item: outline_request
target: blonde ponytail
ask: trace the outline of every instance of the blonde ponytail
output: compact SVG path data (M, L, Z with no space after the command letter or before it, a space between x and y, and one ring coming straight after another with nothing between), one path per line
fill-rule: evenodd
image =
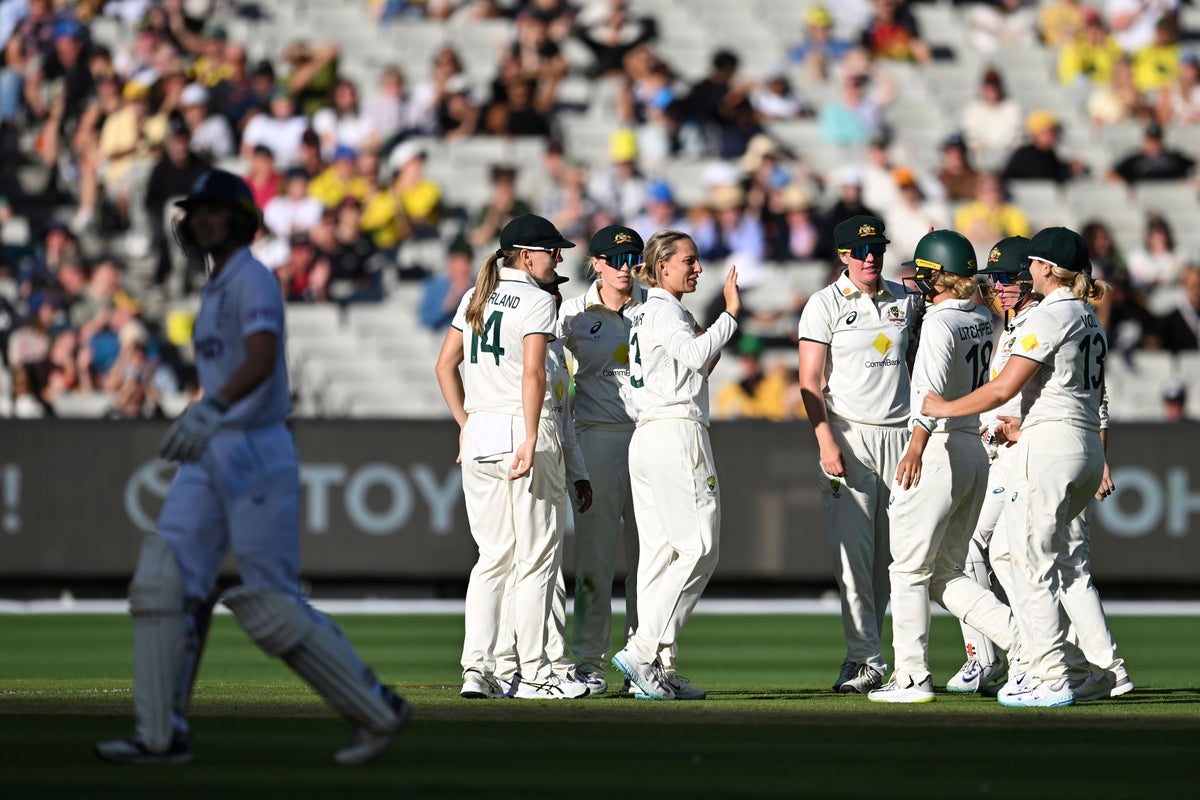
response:
M972 298L978 288L978 281L976 277L972 276L964 276L946 272L942 272L940 275L941 280L946 289L953 293L955 299L964 300Z
M644 251L644 263L633 268L632 276L648 287L659 287L657 266L659 261L669 260L676 252L679 242L685 240L692 241L691 237L687 234L677 230L666 229L658 232L651 236Z
M497 287L500 279L500 261L501 257L506 259L515 257L517 250L493 252L488 256L478 274L474 293L465 312L466 321L477 336L482 336L484 328L484 309L489 299Z
M1062 285L1070 288L1074 296L1081 301L1097 304L1106 294L1109 286L1106 282L1094 280L1087 272L1077 272L1057 267L1052 267L1052 274Z

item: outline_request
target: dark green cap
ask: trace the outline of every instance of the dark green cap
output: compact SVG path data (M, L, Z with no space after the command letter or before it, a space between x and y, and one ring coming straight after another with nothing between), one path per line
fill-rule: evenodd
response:
M500 235L500 249L505 250L517 250L524 249L549 251L558 248L571 248L576 246L564 237L552 223L543 217L533 214L527 214L515 218L505 226Z
M642 239L636 231L628 227L617 225L609 225L597 232L591 239L589 243L589 253L595 257L601 255L610 256L627 253L643 253L645 245Z
M1022 236L1012 236L997 242L989 252L987 263L983 269L979 270L980 274L1006 274L1015 276L1019 279L1028 280L1029 276L1028 264L1030 240Z
M890 243L890 240L883 236L885 225L882 219L867 215L857 215L838 223L834 230L835 243L838 249L845 250L861 244Z
M1030 240L1028 258L1043 260L1063 269L1079 272L1090 268L1090 259L1086 244L1079 234L1064 227L1052 227L1041 230Z

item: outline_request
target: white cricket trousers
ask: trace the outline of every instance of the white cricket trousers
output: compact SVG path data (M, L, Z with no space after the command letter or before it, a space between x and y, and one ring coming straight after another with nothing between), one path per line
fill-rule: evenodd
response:
M997 584L1005 599L1009 598L1012 575L1011 559L1007 539L1003 526L1002 514L1008 505L1011 492L1008 476L1008 466L1011 461L1012 448L1001 446L989 465L987 486L979 516L969 543L964 572L986 589L996 591ZM996 645L983 633L963 620L961 626L967 658L978 660L985 665L996 663L999 659ZM1010 646L1009 651L1010 664L1015 654Z
M1008 607L963 572L973 524L983 503L988 467L987 453L976 435L964 432L932 434L924 451L919 483L906 490L893 483L893 496L889 507L892 562L890 566L895 678L903 684L907 678L920 683L929 673L928 656L931 598L956 616L970 622L1003 647L1011 646L1013 621Z
M1013 591L1010 596L1030 674L1038 681L1055 682L1067 676L1067 625L1060 594L1068 582L1075 584L1079 580L1065 577L1080 549L1071 544L1071 521L1085 509L1099 486L1103 473L1104 455L1099 433L1059 422L1042 422L1024 431L1014 450L1011 472L1014 487L1004 519L1013 566Z
M637 571L639 544L630 479L630 444L634 426L583 426L577 430L577 442L588 470L593 493L593 504L586 513L575 514L574 544L575 574L574 613L572 631L572 650L581 669L602 674L606 671L608 653L612 644L612 591L618 543L623 545L627 567L625 582L626 642L637 627Z
M1083 654L1084 659L1102 670L1113 672L1118 679L1126 676L1124 661L1119 655L1090 572L1090 505L1072 519L1068 527L1066 553L1060 564L1061 576L1060 599L1069 620L1070 627L1068 636ZM1074 667L1071 648L1067 648L1068 666Z
M897 467L907 445L909 433L905 426L877 426L847 421L831 414L829 420L832 435L842 452L846 475L838 478L827 475L818 467L826 533L836 579L841 595L841 609L848 660L870 665L884 675L888 668L882 656L881 632L889 594L889 565L890 561L888 503Z
M707 428L695 421L686 419L650 420L639 425L632 436L629 453L631 483L640 544L638 583L638 627L626 646L641 663L652 663L665 648L674 651L679 633L695 607L717 564L720 526L720 495Z
M533 469L520 480L510 480L512 453L495 462L480 462L465 457L462 466L463 485L468 521L480 556L471 573L466 596L464 644L461 663L464 670L475 669L487 675L495 671L495 657L503 607L514 632L520 672L528 680L541 682L551 677L551 661L547 654L547 627L561 556L563 521L564 463L553 420L541 419ZM524 436L520 418L514 418L514 443ZM502 599L511 576L511 601L505 606ZM463 438L470 436L471 417Z

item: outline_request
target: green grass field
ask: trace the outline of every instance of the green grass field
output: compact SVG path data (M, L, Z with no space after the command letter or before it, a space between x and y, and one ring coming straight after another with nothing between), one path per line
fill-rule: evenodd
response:
M362 769L335 768L330 759L349 729L281 664L265 657L247 641L229 616L217 617L193 701L193 763L182 767L118 767L99 763L89 750L94 740L126 735L131 730L130 625L126 616L0 616L0 798L169 798L430 797L512 798L565 797L872 797L1132 798L1189 795L1194 788L1200 731L1200 642L1196 618L1115 618L1111 623L1138 689L1118 700L1051 710L1009 710L985 698L939 694L936 703L887 707L828 691L842 657L839 620L820 616L696 616L681 641L685 674L709 691L709 700L696 703L650 703L614 693L577 702L465 701L457 697L462 621L458 616L348 617L339 620L364 657L415 706L413 720L382 760ZM963 661L956 621L934 618L932 662L940 686Z

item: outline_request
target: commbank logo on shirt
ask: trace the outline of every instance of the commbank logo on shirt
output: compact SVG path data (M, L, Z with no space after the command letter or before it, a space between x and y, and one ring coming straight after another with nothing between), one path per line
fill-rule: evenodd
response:
M873 343L873 347L882 355L886 354L893 344L892 340L881 333L876 338Z
M627 343L622 343L613 351L611 355L618 363L623 365L628 364L628 355L629 349Z

